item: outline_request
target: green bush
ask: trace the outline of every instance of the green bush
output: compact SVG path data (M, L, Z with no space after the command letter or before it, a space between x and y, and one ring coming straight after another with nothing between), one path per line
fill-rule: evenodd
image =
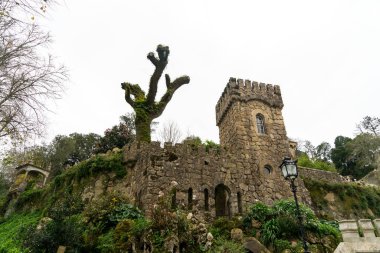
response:
M245 253L246 251L241 243L237 243L233 241L223 238L225 237L220 237L215 240L211 249L206 252L211 253ZM195 252L200 252L198 251L197 251Z
M123 220L128 219L138 219L143 218L143 215L141 211L136 207L130 204L124 203L120 203L116 205L108 216L108 218L111 222L115 222L116 223Z
M15 208L19 210L20 209L22 209L25 205L32 206L36 205L37 204L42 204L40 203L39 203L45 190L46 189L30 189L21 193L17 200L15 204Z
M68 247L68 249L73 251L80 250L82 246L83 242L83 237L84 225L82 221L81 216L77 215L67 217L62 220L53 220L47 224L42 229L38 230L34 227L35 228L30 228L27 234L24 245L32 252L55 252L60 245L64 245Z
M291 248L291 243L287 240L276 239L275 241L274 239L274 245L275 251L280 253L287 249L291 249L292 247Z
M243 226L243 222L236 217L232 217L234 218L230 219L226 217L219 217L213 221L210 231L215 237L221 237L230 238L230 233L233 228L242 228Z
M251 227L250 227L252 220L260 221L261 225L258 229L260 232L260 240L267 246L273 246L276 252L280 252L284 249L290 249L295 252L296 248L290 248L287 241L296 239L301 240L299 236L299 227L295 201L281 200L274 203L273 207L269 207L262 203L257 203L251 207L249 211L244 218L244 221L246 232L252 232ZM340 240L339 230L336 228L336 224L332 225L331 223L324 221L319 221L311 209L300 203L300 213L304 220L304 225L306 232L316 235L320 243L324 236L332 236L336 247Z
M35 227L39 220L41 215L38 211L33 213L23 214L15 214L9 218L5 219L0 222L0 252L9 252L18 253L27 252L22 246L24 240L26 236L26 231L30 227Z
M334 164L322 160L318 160L318 159L314 161L309 158L306 154L303 154L298 157L298 165L300 166L322 170L336 172L336 168L335 168Z
M271 214L271 208L264 204L260 202L259 202L254 205L251 206L249 211L246 216L245 215L244 222L245 226L250 226L251 221L254 219L262 223L263 222L268 219L268 218Z
M98 241L98 245L97 243L96 249L99 250L100 253L111 253L116 252L115 245L114 237L115 233L114 229L112 229L105 233L99 236Z
M71 167L63 173L55 177L52 184L53 189L58 189L65 185L70 185L74 179L78 181L92 176L96 176L98 173L105 172L115 172L117 178L123 178L127 173L126 169L123 162L123 155L121 150L117 152L109 152L105 154L98 154Z

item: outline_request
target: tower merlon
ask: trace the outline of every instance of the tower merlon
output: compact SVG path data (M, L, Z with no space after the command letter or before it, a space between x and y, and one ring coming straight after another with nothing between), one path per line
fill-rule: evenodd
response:
M238 79L231 77L220 98L217 103L216 108L216 122L218 126L227 112L230 107L233 103L238 101L242 102L246 102L254 100L260 101L269 105L269 106L276 107L282 109L283 107L283 103L280 88L278 85L266 84L248 80Z

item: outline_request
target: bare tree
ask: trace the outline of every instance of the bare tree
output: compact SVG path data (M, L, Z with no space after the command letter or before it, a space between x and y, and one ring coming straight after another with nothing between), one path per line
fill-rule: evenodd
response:
M125 91L125 99L128 104L131 105L135 112L136 116L135 120L136 130L136 137L137 141L142 141L151 142L151 124L154 119L160 116L171 99L176 90L183 85L190 82L190 78L187 76L182 76L172 81L168 74L165 75L167 89L165 93L161 98L159 102L155 102L155 99L157 91L158 82L163 73L168 63L169 47L160 45L157 46L158 59L152 51L147 56L155 68L149 84L149 90L147 96L138 84L133 84L125 82L120 85Z
M0 2L0 138L8 137L12 139L24 138L33 134L40 135L44 127L44 113L48 110L47 105L47 100L60 98L63 88L63 83L67 78L66 69L62 66L57 66L50 55L44 55L43 53L50 40L49 34L42 32L39 28L37 24L25 22L22 15L36 14L44 11L43 7L36 9L38 5L39 1L20 1L4 0Z
M162 128L158 133L158 137L161 142L169 142L173 144L176 143L178 143L182 135L181 131L177 124L175 122L171 121L164 123Z

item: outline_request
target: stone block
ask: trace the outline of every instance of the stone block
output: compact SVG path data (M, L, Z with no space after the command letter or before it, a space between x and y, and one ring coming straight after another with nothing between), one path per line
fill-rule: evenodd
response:
M342 234L343 240L344 241L350 241L352 237L353 238L359 238L358 228L357 224L355 220L341 220L343 221L339 221L339 228Z
M380 238L380 219L376 219L374 220L373 220L375 227L377 230L379 236Z
M242 230L238 228L235 228L231 230L231 239L238 242L242 242L243 238L243 232Z
M375 237L374 230L375 230L373 226L372 221L369 219L360 219L359 221L359 225L361 228L363 232L364 237L368 237L371 238Z
M64 246L59 246L57 250L57 253L65 253L66 249L66 247Z

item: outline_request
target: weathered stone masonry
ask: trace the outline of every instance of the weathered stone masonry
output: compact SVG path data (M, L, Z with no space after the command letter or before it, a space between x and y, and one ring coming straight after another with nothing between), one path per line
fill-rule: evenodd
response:
M160 194L173 195L173 204L185 209L196 210L212 217L217 216L230 216L245 212L249 206L258 200L271 205L274 200L292 197L289 185L281 176L278 167L284 156L290 156L291 152L281 112L283 104L279 86L275 86L238 79L231 78L216 106L216 118L220 131L221 150L205 150L203 146L193 147L183 144L165 144L164 148L159 147L159 143L135 143L125 148L125 158L127 162L129 177L128 187L129 195L132 196L137 205L149 214ZM307 191L304 187L302 180L298 180L301 200L310 204L310 199Z

